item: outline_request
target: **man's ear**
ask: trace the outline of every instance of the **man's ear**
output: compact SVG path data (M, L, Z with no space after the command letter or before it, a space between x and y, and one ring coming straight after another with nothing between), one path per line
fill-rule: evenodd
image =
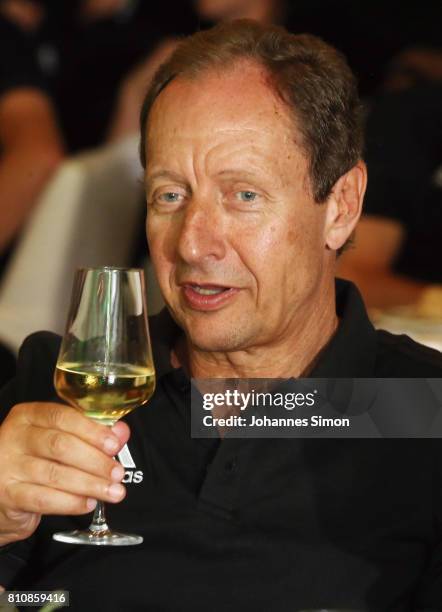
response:
M363 198L365 193L367 182L367 172L365 163L361 160L350 170L339 178L326 202L327 209L325 227L325 241L328 248L335 251L341 248L346 242L353 232L361 214Z

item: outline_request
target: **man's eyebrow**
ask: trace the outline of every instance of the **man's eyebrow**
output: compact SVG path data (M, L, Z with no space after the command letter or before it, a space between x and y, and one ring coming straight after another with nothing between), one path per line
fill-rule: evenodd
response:
M145 178L146 185L156 179L166 179L181 183L186 183L185 179L179 174L173 171L165 170L159 170L151 174L146 173Z
M171 170L159 170L150 174L146 173L145 178L145 184L147 186L156 179L165 179L182 184L187 184L187 182L183 176ZM215 176L222 178L236 177L248 179L257 179L266 174L265 171L256 172L238 168L229 168L221 171Z

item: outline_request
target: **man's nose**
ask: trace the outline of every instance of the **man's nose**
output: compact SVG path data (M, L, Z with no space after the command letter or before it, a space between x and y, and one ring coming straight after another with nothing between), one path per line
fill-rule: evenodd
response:
M216 204L209 204L193 199L187 206L184 213L178 236L177 249L180 256L185 262L194 265L223 259L226 251L225 246L225 224L222 212Z

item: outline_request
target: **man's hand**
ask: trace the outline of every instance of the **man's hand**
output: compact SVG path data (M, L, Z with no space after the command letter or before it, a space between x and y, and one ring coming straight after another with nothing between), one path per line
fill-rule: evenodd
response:
M0 428L0 541L0 545L27 538L35 531L43 514L76 515L87 513L94 509L97 499L109 502L119 502L125 497L125 489L121 482L124 476L124 468L112 458L129 439L129 429L125 423L117 423L112 429L94 422L72 408L57 403L26 403L14 406Z

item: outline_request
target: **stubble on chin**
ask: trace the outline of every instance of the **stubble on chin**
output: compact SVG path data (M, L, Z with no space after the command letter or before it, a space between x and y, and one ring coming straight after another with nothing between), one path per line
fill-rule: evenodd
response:
M214 352L227 353L247 349L253 342L254 335L251 330L245 329L244 322L234 322L230 320L228 324L210 325L209 320L206 327L203 321L195 325L190 324L185 327L186 335L195 349L206 352Z

